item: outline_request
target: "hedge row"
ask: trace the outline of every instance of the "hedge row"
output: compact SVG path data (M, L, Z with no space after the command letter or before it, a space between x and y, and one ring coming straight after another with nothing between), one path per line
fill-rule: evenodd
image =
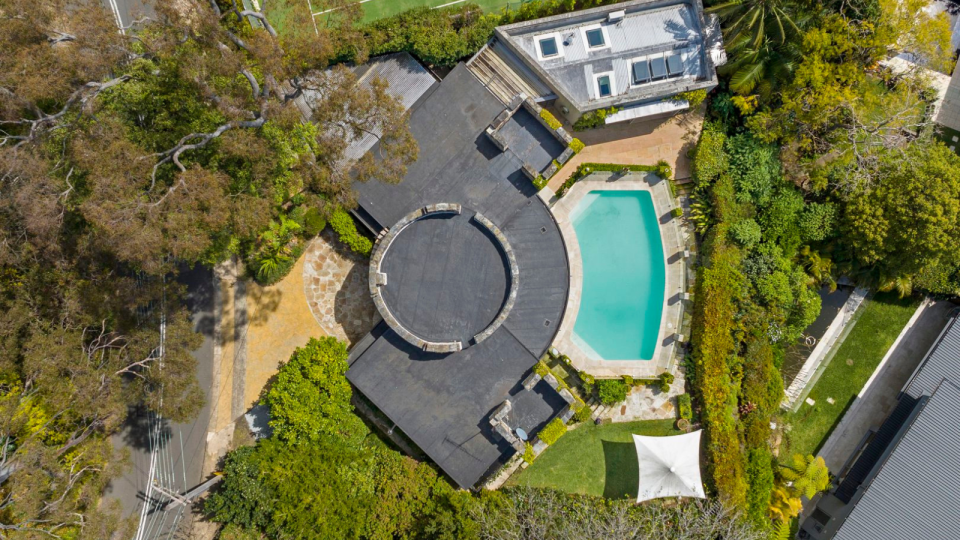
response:
M698 396L701 407L701 420L706 428L706 458L715 489L727 503L740 508L745 503L747 487L740 439L737 428L737 390L741 383L734 374L739 372L738 342L735 336L737 330L738 296L744 288L744 277L740 271L741 255L740 250L727 241L725 227L717 226L706 240L704 251L709 254L708 261L699 269L696 284L697 301L693 312L692 360Z
M647 165L628 165L596 163L585 163L581 164L570 178L566 180L556 193L557 197L562 197L575 183L591 173L596 172L618 172L622 171L641 172L653 172L663 179L668 181L672 179L672 169L666 161L662 160L653 166ZM673 194L674 188L672 182L669 184Z
M514 11L506 8L496 13L484 14L480 7L472 3L466 3L446 8L434 9L419 7L367 24L360 29L364 35L368 54L372 56L405 51L410 53L425 63L440 67L451 67L479 51L493 35L495 26L515 23L592 7L617 3L613 0L541 0L524 3ZM340 55L340 60L351 61L356 59L356 51L351 50Z
M347 245L352 251L365 256L369 256L372 249L372 241L359 233L354 222L352 217L344 209L337 209L329 219L329 223L331 227L339 236L340 241Z

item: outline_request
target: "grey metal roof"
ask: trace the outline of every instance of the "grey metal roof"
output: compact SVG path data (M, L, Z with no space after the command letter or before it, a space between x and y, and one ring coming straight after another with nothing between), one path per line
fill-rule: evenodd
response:
M409 109L434 87L438 84L437 79L411 55L405 52L373 57L369 62L353 68L358 85L369 88L372 82L378 78L387 83L387 93L399 99L405 109ZM381 131L380 126L373 126L370 133L366 133L360 138L352 140L343 153L347 160L358 160L378 142ZM316 102L323 98L317 90L307 89L295 102L305 118L309 120ZM313 72L306 75L306 79L329 76L330 70L322 72Z
M922 539L944 539L960 537L960 504L957 499L960 485L960 389L947 379L939 385L884 463L836 534L835 540Z
M708 29L700 0L633 0L592 9L503 26L496 29L497 38L506 44L542 79L558 94L582 110L656 99L693 89L716 86L716 73L705 34ZM644 57L662 57L663 53L673 51L682 54L683 77L651 82L637 86L631 85L631 65L633 60ZM613 71L614 96L602 98L596 94L594 75ZM551 35L557 36L562 54L544 59L538 55L538 41ZM589 50L583 28L598 25L604 30L606 47ZM625 10L625 17L618 22L607 22L609 12Z
M498 227L512 247L519 269L517 300L503 324L487 339L450 355L430 354L413 347L391 330L379 327L353 349L347 378L464 489L471 487L515 452L511 446L496 438L488 421L491 411L509 397L514 404L516 420L532 435L566 405L553 391L524 391L519 383L550 344L557 330L566 303L569 279L565 246L557 224L522 169L522 161L546 160L562 151L540 125L521 114L508 131L516 147L502 153L483 132L504 107L463 64L459 65L411 111L410 128L420 147L419 159L409 166L404 180L396 186L375 182L355 185L362 211L387 228L417 208L438 202L462 204L466 218L478 211ZM396 302L413 306L404 325L434 325L417 331L423 332L461 322L471 328L489 316L489 306L503 302L503 282L484 285L492 295L470 298L476 284L484 282L483 271L496 265L498 256L495 252L470 254L482 248L466 237L449 228L431 228L428 223L416 237L410 253L395 260L408 266L388 271L388 286L397 278ZM427 288L446 279L462 285L462 293L443 299ZM479 303L459 314L465 321L451 320L457 303ZM436 272L452 261L463 275L451 276ZM433 315L421 300L441 307Z
M945 379L960 381L960 325L956 316L947 326L919 366L904 389L904 393L916 399L923 395L930 395L940 384ZM960 440L956 443L960 446Z

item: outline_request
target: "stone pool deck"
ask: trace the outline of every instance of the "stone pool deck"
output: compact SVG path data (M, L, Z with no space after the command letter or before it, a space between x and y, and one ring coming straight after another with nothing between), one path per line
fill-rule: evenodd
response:
M553 346L569 357L574 367L600 378L617 377L628 375L635 378L652 378L667 370L674 371L674 351L681 340L679 334L682 322L687 271L687 262L684 257L685 242L679 218L674 217L671 212L677 205L676 199L672 196L668 182L651 173L630 173L623 175L617 173L599 172L590 175L576 183L562 199L556 199L549 190L541 190L541 197L552 198L549 202L566 244L570 273L570 286L567 305ZM579 245L570 215L584 196L593 190L650 191L660 225L659 229L664 251L666 271L665 296L657 345L652 360L613 360L593 359L573 341L573 329L580 308L583 274L583 269Z

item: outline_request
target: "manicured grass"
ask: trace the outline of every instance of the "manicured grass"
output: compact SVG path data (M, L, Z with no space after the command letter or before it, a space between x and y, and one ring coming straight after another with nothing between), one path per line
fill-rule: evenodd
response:
M449 4L452 0L369 0L362 3L363 14L362 21L369 22L394 15L418 6L437 7ZM292 13L292 6L298 4L306 5L308 0L264 0L265 12L268 16L270 21L280 34L284 34L291 26L288 21ZM466 1L453 4L449 7L457 7L468 1L478 5L486 12L495 12L506 6L513 8L519 7L522 2L518 1L509 2L505 0L464 0ZM312 4L314 12L321 12L327 9L322 1L318 0ZM317 23L322 24L323 15L317 15Z
M616 498L627 496L635 498L637 494L638 466L632 434L655 436L676 435L682 433L675 429L673 419L609 424L597 426L592 424L584 425L566 434L539 456L533 464L510 479L510 484L553 488L569 492Z
M920 304L920 299L910 297L901 299L894 293L880 293L868 300L863 312L808 396L816 402L813 406L803 403L796 413L789 414L785 420L791 427L788 436L788 452L781 452L781 456L789 456L796 453L812 454L819 450L846 410L853 401ZM834 404L827 403L827 398L833 398Z

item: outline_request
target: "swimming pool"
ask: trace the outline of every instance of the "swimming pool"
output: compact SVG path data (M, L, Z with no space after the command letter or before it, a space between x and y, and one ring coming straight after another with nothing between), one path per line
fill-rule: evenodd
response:
M585 195L570 215L579 244L583 273L580 305L571 339L593 360L649 360L653 358L658 338L665 295L665 263L657 216L650 193L646 191L592 191Z

